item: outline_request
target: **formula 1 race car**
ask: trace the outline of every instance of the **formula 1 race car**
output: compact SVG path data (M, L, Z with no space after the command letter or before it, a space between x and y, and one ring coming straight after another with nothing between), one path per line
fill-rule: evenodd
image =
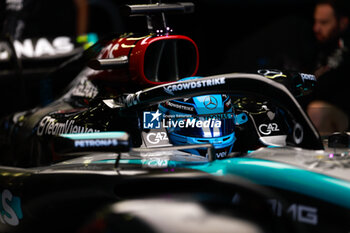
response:
M203 77L194 76L198 67L198 48L190 38L171 34L169 29L162 27L165 31L140 37L129 34L112 39L102 40L65 66L78 65L83 68L62 96L47 106L9 115L1 121L1 163L0 172L0 188L2 203L0 207L0 232L112 232L180 232L348 232L350 227L347 222L350 212L347 148L329 150L308 118L300 104L315 82L314 76L296 72L283 72L276 70L260 70L256 73L234 73ZM175 11L191 11L192 4L128 6L130 13L156 12L151 25L163 16L164 9ZM337 135L328 139L332 146L337 146L347 135ZM64 71L65 65L50 77L54 82Z
M190 78L179 82L165 84L114 99L107 99L87 110L63 115L73 120L59 121L59 112L42 118L34 129L39 140L55 135L49 145L54 155L66 160L49 166L27 169L3 167L1 181L3 204L3 221L6 225L5 231L21 232L30 229L46 230L51 226L62 231L61 221L65 221L70 230L93 229L103 232L113 229L124 231L132 231L145 227L150 231L167 231L177 222L184 220L174 207L174 221L159 222L146 213L154 213L167 219L168 208L173 208L172 202L181 205L195 203L207 210L206 215L215 218L229 213L231 223L243 218L249 226L262 231L321 232L346 232L350 226L346 223L349 213L348 199L349 185L347 178L347 152L337 153L326 151L319 135L294 97L285 86L261 75L236 73L199 78ZM263 113L257 116L243 110L241 98L251 100L257 97L265 104L257 104ZM107 131L94 132L98 124L110 127L116 127L129 133ZM192 115L190 106L198 112L222 108L220 112ZM84 115L90 124L78 124ZM194 229L184 224L184 232ZM195 223L197 231L207 231ZM91 133L72 131L79 128ZM237 109L232 105L238 98ZM197 216L192 208L188 213ZM163 202L163 207L152 207ZM228 225L214 222L224 228Z
M252 82L250 91L246 95L244 89L236 91L240 94L222 93L202 96L202 94L210 94L210 90L225 83L228 78L242 77L246 79L256 76L272 84L279 83L265 76L253 74L230 74L218 76L208 80L198 77L187 78L178 83L170 84L163 89L159 88L153 90L161 90L153 93L152 89L145 91L152 102L139 105L134 110L133 104L139 100L141 91L131 94L122 94L114 98L104 96L100 97L80 97L77 91L82 85L81 80L64 96L48 106L14 114L3 119L1 131L2 140L1 149L2 155L0 160L3 165L22 167L29 167L46 165L64 160L64 153L58 153L52 150L52 144L60 134L75 133L87 133L111 131L124 131L131 135L133 147L154 147L172 145L176 140L176 145L183 144L212 143L221 145L216 157L226 157L233 151L245 153L244 152L268 145L285 145L289 144L297 146L301 143L306 148L317 149L321 148L318 141L305 135L305 130L301 128L300 123L295 125L295 121L285 110L281 110L274 102L263 96L248 94L251 92L256 94L260 83ZM189 98L176 94L186 90L190 90L192 86L201 88L201 92ZM302 74L288 76L280 72L279 78L286 80L292 76L303 83ZM202 126L208 128L205 134L216 139L208 140L203 138ZM214 132L212 128L217 125L224 126L223 132ZM301 108L300 110L303 121L311 125ZM316 134L316 130L309 126L311 134ZM193 80L185 84L181 83L189 79ZM194 115L188 121L186 115ZM179 135L190 136L191 140ZM177 124L181 124L182 129L178 129ZM192 127L187 133L186 127ZM214 115L219 119L211 119ZM87 85L87 90L92 87ZM232 86L232 90L238 88ZM288 103L294 108L294 104ZM197 123L198 118L202 119ZM153 120L158 120L156 124Z

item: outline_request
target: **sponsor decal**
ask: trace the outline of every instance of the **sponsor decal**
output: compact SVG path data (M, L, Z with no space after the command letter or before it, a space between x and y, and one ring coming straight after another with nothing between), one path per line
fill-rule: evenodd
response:
M279 126L278 128L278 124L274 123L271 123L267 124L263 124L259 125L258 129L260 130L258 131L264 135L269 135L273 132L277 132L280 131Z
M24 57L32 58L37 57L48 56L52 56L71 52L74 48L74 45L69 37L57 37L52 40L52 42L51 42L46 38L39 38L34 44L34 41L30 39L26 39L22 41L19 41L15 40L14 42L14 46L16 51L17 57L21 58Z
M46 116L41 120L39 124L36 132L38 136L47 135L55 135L71 133L85 133L100 132L100 130L90 128L82 126L74 125L75 121L73 120L68 120L64 123L57 122L57 120L49 116Z
M291 216L293 220L294 221L308 224L313 225L317 225L318 223L318 209L314 207L295 203L291 203L293 204L287 206L287 207L283 206L282 202L278 200L274 199L271 199L267 202L271 205L273 213L278 216L282 216L283 212L282 210L285 210L285 213Z
M298 222L312 225L316 225L319 223L318 210L316 207L301 204L295 203L290 204L286 205L278 199L271 199L267 200L272 209L272 213L281 218L284 214L285 215L291 216L292 220ZM235 193L232 198L232 203L235 204L239 204L241 201L241 196L239 193Z
M21 207L21 201L19 197L13 196L13 195L9 190L5 189L6 190L3 190L1 194L0 213L0 222L4 224L7 224L12 226L16 226L19 224L19 220L23 218L23 215Z
M118 145L118 141L115 139L90 139L88 140L78 140L74 141L74 146L79 148L92 147L103 147L116 146Z
M180 82L176 84L168 85L170 86L163 87L165 92L171 95L174 95L174 92L178 91L194 89L204 87L215 86L225 84L225 77L220 77L222 78L216 78L205 80L197 80L189 82L185 82L185 83Z
M112 56L111 57L109 56L109 52L113 45L113 43L111 43L103 47L101 51L97 57L99 59L104 58L114 58L112 52L111 54Z
M193 117L190 115L166 115L162 116L158 109L156 112L143 112L143 129L160 129L161 127L166 128L177 128L175 127L182 128L220 128L222 122L218 119L230 119L234 118L234 114L220 114L204 116L197 117Z
M196 117L197 119L200 118L202 120L210 120L210 119L214 120L214 119L218 120L231 119L235 119L235 115L232 113L217 113L219 114L215 114L201 115ZM164 115L164 118L193 118L193 116L191 115Z
M86 68L79 74L74 83L73 86L61 99L71 98L73 96L81 97L86 98L93 98L98 94L98 90L96 86L88 79L89 76L94 74L95 71L89 68Z
M223 151L223 152L216 153L216 156L219 160L221 158L225 158L227 155L227 151Z
M117 44L113 45L113 48L112 46L108 53L108 58L115 58L115 55L114 57L113 52L119 49L119 43L115 43Z
M163 114L159 113L159 110L155 111L157 112L144 112L143 115L144 124L143 125L144 129L153 129L158 128L158 130L161 126L160 116Z
M310 74L300 73L301 77L304 83L306 80L316 81L316 77L314 75Z
M76 86L71 90L71 94L74 96L82 97L87 98L93 98L98 94L98 90L97 87L92 84L88 79L85 78L81 80L77 86Z
M193 112L194 110L194 108L193 107L181 104L177 104L170 101L167 101L166 104L167 107L169 107L182 110Z
M168 165L169 161L167 160L157 158L153 158L149 160L145 159L141 161L141 162L144 167L155 168L164 168L168 167Z
M159 132L155 133L151 133L147 134L146 138L149 143L153 144L157 144L163 141L167 141L169 140L166 133L164 132Z
M203 102L203 104L205 107L206 108L210 110L211 110L215 109L218 105L218 100L213 96L206 96Z
M220 128L221 126L221 121L211 118L207 119L207 120L196 118L188 118L186 119L163 119L163 127L166 128L177 128L175 127L184 128L204 128L202 127L209 128Z

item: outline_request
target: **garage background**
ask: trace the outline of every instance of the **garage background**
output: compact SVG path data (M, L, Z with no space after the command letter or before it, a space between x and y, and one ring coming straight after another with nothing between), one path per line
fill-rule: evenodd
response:
M194 0L195 10L193 14L179 15L168 15L168 24L173 28L175 33L189 36L197 43L200 55L198 75L202 76L233 72L254 72L258 69L263 68L283 69L309 72L314 52L314 40L312 30L314 0ZM44 102L43 97L51 93L45 93L49 88L48 83L42 82L43 78L52 70L64 61L63 60L47 61L42 60L37 63L28 60L27 70L24 63L21 71L16 70L16 66L10 66L9 70L0 67L0 97L4 102L0 111L0 115L32 108ZM111 33L138 32L146 32L146 21L144 17L126 17L120 14L119 7L125 4L139 4L146 3L150 1L132 0L88 0L90 6L89 31L96 33L101 38ZM32 37L34 32L39 37L52 36L61 36L65 33L70 34L74 31L75 22L74 21L73 0L36 0L37 8L30 12L32 13L30 26L27 31L29 37ZM4 0L0 0L0 11L4 9ZM177 2L172 0L162 2Z

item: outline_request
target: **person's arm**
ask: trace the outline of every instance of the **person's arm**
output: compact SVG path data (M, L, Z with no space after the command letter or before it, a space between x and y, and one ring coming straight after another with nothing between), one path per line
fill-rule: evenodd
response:
M82 35L87 33L88 31L88 18L89 12L87 0L74 0L74 2L76 6L77 11L76 12L76 31L77 35Z

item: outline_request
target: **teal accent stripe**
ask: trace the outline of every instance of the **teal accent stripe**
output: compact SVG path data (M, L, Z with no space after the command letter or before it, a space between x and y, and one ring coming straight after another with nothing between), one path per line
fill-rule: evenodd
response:
M350 182L318 173L302 169L297 167L282 163L271 161L249 158L234 158L236 159L218 160L214 161L208 166L192 166L193 169L196 169L216 175L237 175L262 185L291 191L319 199L350 209Z
M61 137L63 137L74 140L78 140L97 139L105 139L114 138L118 138L126 136L126 133L124 132L115 131L113 132L104 132L86 133L68 134L60 134Z
M239 176L261 185L274 188L290 191L311 197L341 206L341 207L350 209L350 182L333 177L303 169L290 165L273 161L251 158L230 158L232 159L217 160L205 163L198 163L178 161L167 161L167 167L180 167L198 170L214 175L221 176L234 175ZM134 164L142 164L147 165L147 160L126 160L122 159L119 163ZM114 162L114 160L103 160L99 162L107 163ZM93 163L99 163L97 160Z

